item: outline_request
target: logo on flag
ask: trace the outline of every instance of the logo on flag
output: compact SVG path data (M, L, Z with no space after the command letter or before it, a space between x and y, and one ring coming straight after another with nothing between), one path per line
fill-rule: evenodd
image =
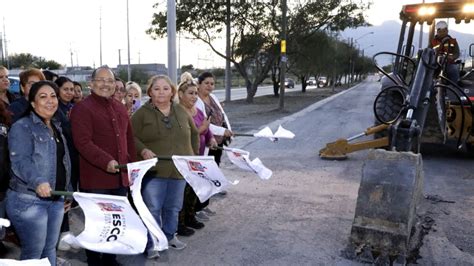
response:
M122 212L123 207L114 203L106 202L97 202L96 204L100 207L101 211L114 212Z
M264 166L258 157L251 161L249 157L249 152L239 149L235 149L225 148L226 153L230 161L235 165L242 169L256 173L260 178L265 180L270 178L272 175L272 171Z
M197 161L187 161L190 171L201 172L205 172L205 171L207 168L199 162Z
M241 157L242 155L243 154L235 151L232 152L235 157Z
M135 180L139 177L140 171L140 169L132 169L130 172L129 177L130 175L130 186L132 186Z
M232 183L228 181L220 170L215 161L213 156L181 156L173 155L172 159L177 169L182 175L189 185L191 186L201 202L205 201L213 195L222 191Z
M101 194L74 192L73 196L83 210L85 219L84 229L79 235L75 236L70 235L70 237L64 239L67 243L73 246L78 246L101 253L120 254L126 255L143 253L145 249L147 241L147 231L141 220L129 203L127 197Z

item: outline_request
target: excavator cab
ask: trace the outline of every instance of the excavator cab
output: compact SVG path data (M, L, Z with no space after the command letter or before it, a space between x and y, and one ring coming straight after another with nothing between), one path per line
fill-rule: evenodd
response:
M402 22L397 52L384 52L374 55L387 54L395 56L392 73L387 73L380 66L375 66L385 77L382 81L382 89L375 99L373 107L377 126L369 128L364 132L348 139L340 139L327 145L319 151L322 159L345 159L348 153L369 148L386 148L370 150L362 169L362 174L349 243L343 254L349 258L379 265L406 264L411 255L412 241L418 224L416 213L418 202L422 195L423 185L423 169L420 145L425 142L445 143L450 140L454 140L458 148L467 148L474 143L473 114L474 87L472 85L472 70L464 69L465 73L460 81L450 80L446 74L446 56L428 47L414 53L413 45L416 25L425 24L430 25L429 42L434 38L434 24L441 19L469 23L474 17L474 2L440 2L403 6L400 16ZM369 134L377 135L374 140L359 142L352 141ZM471 58L474 52L472 43L469 47Z
M402 23L396 52L381 52L374 55L374 63L379 72L383 74L381 81L381 90L374 101L373 107L375 119L375 126L369 127L366 131L346 139L339 139L334 142L328 143L326 147L320 150L320 157L324 159L346 159L348 153L371 148L383 148L390 149L394 148L390 134L392 126L409 112L410 104L414 107L416 101L420 100L420 94L410 100L410 94L413 89L420 90L423 85L430 83L431 89L425 89L423 97L431 102L428 108L418 108L418 114L426 112L427 118L417 118L418 123L423 122L421 139L417 139L412 151L418 152L422 143L439 143L456 142L456 146L464 150L473 151L474 144L473 127L473 116L471 110L471 101L474 101L474 72L472 65L474 54L474 44L466 45L459 47L464 53L465 62L459 61L460 81L449 81L444 69L446 61L442 58L446 55L435 53L435 63L431 65L427 64L427 59L422 57L423 48L415 52L415 27L421 24L429 26L428 43L435 37L435 25L437 21L445 20L452 24L470 23L474 16L473 6L474 2L440 2L436 3L405 5L400 13ZM377 57L385 55L393 56L392 72L388 73L377 65ZM434 67L432 79L424 80L419 77L415 83L416 76L424 75ZM370 134L375 136L375 140L358 142L353 141ZM434 99L428 99L426 93L430 94ZM420 65L425 66L419 71ZM455 28L451 25L450 29Z

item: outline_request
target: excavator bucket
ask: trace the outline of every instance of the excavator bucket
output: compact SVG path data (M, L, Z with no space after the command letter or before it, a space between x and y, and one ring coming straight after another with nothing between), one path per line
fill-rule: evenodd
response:
M409 252L409 243L411 230L416 221L415 209L422 194L423 180L422 160L421 155L410 152L398 152L378 149L369 151L368 158L363 167L361 183L359 189L355 213L351 231L350 242L356 247L371 247L372 251L379 254L385 253L391 256L406 256Z

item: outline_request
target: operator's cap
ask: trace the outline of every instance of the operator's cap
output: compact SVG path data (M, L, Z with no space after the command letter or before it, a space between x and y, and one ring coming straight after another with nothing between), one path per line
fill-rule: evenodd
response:
M436 29L438 30L442 29L446 29L448 28L448 24L444 21L440 21L436 23Z

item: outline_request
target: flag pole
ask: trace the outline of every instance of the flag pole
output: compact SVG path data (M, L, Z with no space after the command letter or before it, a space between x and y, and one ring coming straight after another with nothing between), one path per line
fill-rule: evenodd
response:
M242 133L234 133L233 136L237 136L250 137L254 137L254 134Z
M63 191L53 191L55 190L51 191L51 195L60 196L73 196L73 192Z
M157 156L154 158L157 158L159 160L165 160L170 161L172 160L172 156ZM120 169L124 168L123 169L127 168L127 164L120 164L115 166L115 169Z

